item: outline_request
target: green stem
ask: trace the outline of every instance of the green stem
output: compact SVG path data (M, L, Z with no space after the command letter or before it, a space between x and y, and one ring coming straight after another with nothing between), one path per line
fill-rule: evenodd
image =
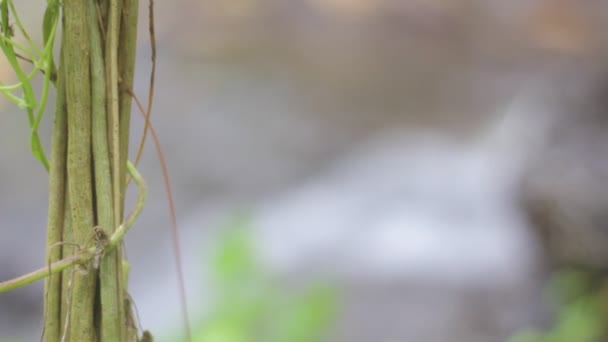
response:
M1 36L2 41L6 44L11 46L11 47L21 51L22 53L28 57L33 60L35 60L36 54L27 47L24 45L6 36Z
M84 263L92 259L94 251L88 251L87 249L86 253L75 254L60 260L45 267L43 267L37 270L5 282L0 283L0 293L6 292L18 288L62 271L74 265Z
M14 4L12 0L10 0L9 3L12 12L16 22L17 26L27 42L34 51L36 53L40 55L40 51L34 43L33 41L27 33L14 6Z
M138 0L123 0L123 5L120 18L120 25L118 43L118 50L120 52L117 57L120 87L119 89L123 89L125 85L131 89L134 76L137 41L138 18L139 12ZM130 117L132 98L123 91L117 94L119 97L119 131L118 150L119 156L118 160L119 170L119 175L116 186L120 187L120 192L115 198L118 202L118 207L121 211L116 213L118 219L122 221L124 214L124 208L125 196L127 185L127 174L126 169L129 150ZM137 337L137 329L134 329L134 325L128 322L134 322L130 305L124 305L124 310L126 321L126 341L134 341ZM120 278L121 288L126 290L128 286L127 276ZM127 273L126 272L123 265L123 273Z
M0 283L0 293L2 293L24 286L53 274L55 274L77 264L87 264L92 260L96 252L96 247L90 247L58 261L22 276ZM143 178L132 163L128 161L127 168L129 174L137 185L138 191L138 197L134 207L129 215L110 237L104 249L104 253L110 252L119 245L126 234L133 225L141 213L145 205L147 194L147 186Z
M0 92L6 92L22 88L23 86L21 82L18 82L18 83L10 85L0 85ZM35 68L28 75L26 80L31 81L39 70L40 69ZM19 101L23 102L22 98L14 97L20 100Z
M42 54L40 63L34 63L42 65L35 65L44 71L44 78L42 92L34 123L31 128L33 131L37 131L45 109L50 85L52 79L54 66L53 57L53 53L54 39L58 21L57 16L50 24L51 26L49 34L45 42L44 51Z
M124 201L125 189L127 185L127 174L125 168L129 150L129 143L130 121L132 98L130 94L124 89L133 89L137 41L137 35L139 8L139 0L124 0L122 15L122 20L120 30L120 41L118 63L121 87L120 98L120 155L120 166L123 168L120 170L121 180L121 190L120 203L121 211L120 215L121 219L124 214ZM137 165L137 160L134 164Z
M51 156L49 175L49 201L47 235L47 263L53 263L62 258L62 247L58 243L62 242L63 233L65 204L66 198L65 194L66 188L66 172L65 168L66 162L67 134L67 118L65 104L64 76L59 74L57 84L56 105L52 137ZM47 342L59 341L61 329L61 275L48 277L45 283L45 334Z
M101 226L107 235L111 235L115 227L112 191L112 182L107 131L106 92L105 73L102 44L97 20L91 20L89 24L91 47L91 64L93 135L93 147L97 217L97 224ZM124 308L122 301L121 290L118 277L122 274L118 252L115 250L106 254L101 261L100 268L101 331L101 341L122 341L124 334ZM97 10L94 1L88 1L90 17L97 18Z
M138 191L138 198L135 206L133 210L125 220L124 223L119 226L112 235L109 242L109 246L112 248L116 247L122 240L130 227L134 224L136 220L144 206L147 195L147 187L143 178L139 173L136 168L131 162L127 162L127 170L129 174L133 179L137 185Z
M110 127L110 138L112 149L112 164L113 180L114 202L114 209L115 213L121 213L120 202L121 193L120 158L120 128L119 109L118 86L118 42L120 26L119 18L122 2L118 0L109 0L108 29L106 35L106 71L108 74L108 92L107 96ZM120 221L120 217L115 215L116 226Z
M64 28L63 62L66 86L66 97L68 121L68 156L67 161L68 183L72 221L74 242L81 245L87 241L91 235L94 224L91 158L91 119L90 48L88 29L90 19L86 0L63 0ZM96 293L96 271L85 273L76 272L73 279L69 312L69 328L67 332L71 339L75 341L95 341L97 337L95 332L94 321L94 308Z
M62 256L72 255L76 253L77 249L74 244L73 233L70 199L67 181L67 177L64 191L65 195L64 216L63 215L64 220L62 236L62 241L67 243L62 246ZM62 273L62 282L61 286L62 290L61 303L61 327L63 327L68 316L70 300L69 291L66 290L70 288L71 276Z

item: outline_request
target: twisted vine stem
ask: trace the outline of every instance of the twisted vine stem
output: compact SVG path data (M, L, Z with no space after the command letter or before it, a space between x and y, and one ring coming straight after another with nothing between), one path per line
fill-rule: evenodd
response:
M8 281L0 282L0 293L6 292L29 284L53 274L60 272L76 265L86 265L91 262L99 251L97 247L93 246L88 248L82 249L72 255L62 259L47 266ZM123 223L119 225L115 232L110 236L107 242L104 246L103 252L108 252L117 246L122 240L128 231L133 225L143 209L147 196L147 186L143 178L132 163L128 161L127 166L128 172L137 186L138 192L137 200L133 209Z

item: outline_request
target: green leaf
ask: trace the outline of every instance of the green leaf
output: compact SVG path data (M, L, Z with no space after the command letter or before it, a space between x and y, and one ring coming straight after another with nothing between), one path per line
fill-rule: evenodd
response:
M336 291L330 287L322 286L316 286L298 295L293 296L290 303L286 306L289 310L279 317L277 321L278 334L276 338L276 342L314 342L321 341L328 327L333 321L336 312Z
M44 14L42 32L43 30L43 40L45 46L52 35L56 23L58 19L59 11L59 4L57 0L48 0L47 7Z
M41 162L47 171L49 170L49 163L46 157L41 143L38 135L37 132L32 132L30 139L31 151L35 158Z
M213 270L215 279L218 281L220 286L229 286L242 284L242 282L252 279L259 271L254 259L254 252L250 242L251 238L250 234L246 227L247 222L240 219L233 222L225 228L219 244L219 248L213 258Z
M207 317L199 326L194 336L194 342L317 342L322 341L335 316L336 302L336 293L331 287L317 286L298 292L294 292L283 289L277 285L273 276L265 272L258 264L253 246L249 218L240 215L223 227L222 234L211 260L212 275L216 290L214 301Z

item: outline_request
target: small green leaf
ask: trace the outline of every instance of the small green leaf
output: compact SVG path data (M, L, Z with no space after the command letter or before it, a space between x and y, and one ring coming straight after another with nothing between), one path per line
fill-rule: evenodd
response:
M33 132L30 138L31 151L35 158L41 162L47 171L49 170L49 163L46 157L42 146L38 135L36 132Z
M52 37L51 34L56 23L58 19L59 5L57 0L49 0L44 14L42 32L43 30L43 38L44 46L48 41Z
M275 338L276 342L311 342L320 341L325 334L327 329L332 322L335 316L336 306L336 293L334 289L327 287L317 286L307 290L303 293L292 296L288 303L282 305L284 310L276 322L278 332Z
M231 223L225 228L219 246L220 246L213 259L213 269L216 279L223 285L236 284L249 278L257 272L257 266L254 260L254 254L253 249L250 243L251 238L244 221L240 220Z

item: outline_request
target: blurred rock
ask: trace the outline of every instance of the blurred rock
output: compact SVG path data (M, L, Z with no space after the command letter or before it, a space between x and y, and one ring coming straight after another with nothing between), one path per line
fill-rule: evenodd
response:
M544 102L546 121L546 131L537 152L532 154L522 176L521 191L522 204L531 222L543 239L550 261L556 266L577 266L593 269L608 269L608 160L607 155L608 147L608 78L604 69L569 65L555 71L553 75L549 75L540 82L538 90L531 95ZM543 115L543 113L528 113L532 115Z

